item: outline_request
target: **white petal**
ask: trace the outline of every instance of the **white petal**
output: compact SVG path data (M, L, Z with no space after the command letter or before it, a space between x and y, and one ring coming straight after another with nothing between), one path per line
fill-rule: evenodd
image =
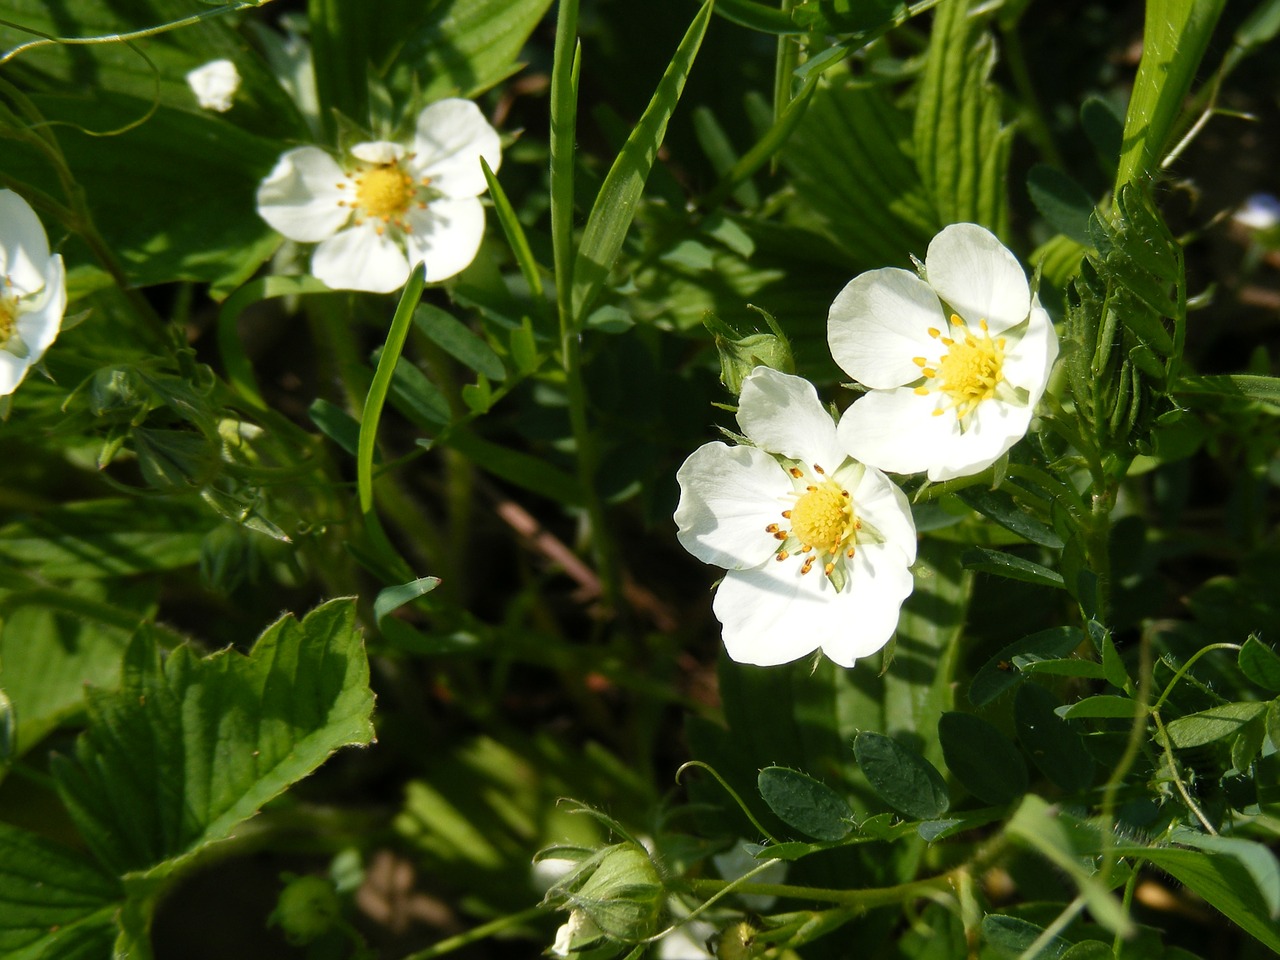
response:
M674 518L679 528L678 539L687 551L702 561L728 569L738 569L756 566L767 560L780 545L764 528L779 521L786 494L792 488L789 479L779 463L766 453L755 448L714 442L704 445L688 457L677 473L681 494Z
M345 191L337 185L349 180L331 155L316 147L301 147L283 154L273 170L260 184L257 193L258 214L278 232L295 241L312 243L331 237L346 223L352 213L349 207L339 206L339 202L352 200L350 185Z
M37 296L27 303L21 304L25 309L19 314L16 324L16 332L28 350L28 356L24 361L29 365L36 363L58 336L67 301L64 263L60 254L50 258L44 287Z
M32 363L30 358L19 358L6 350L0 349L0 397L7 396L12 393L20 385Z
M728 655L737 662L766 666L790 662L811 653L835 627L833 620L839 614L838 605L832 602L837 595L829 581L817 571L801 576L799 560L793 558L785 562L769 561L754 569L728 572L713 600L713 611L723 626L723 639Z
M929 284L966 322L975 325L985 318L991 331L997 333L1021 322L1027 317L1030 306L1030 292L1026 277L1016 258L991 232L975 224L961 223L947 226L931 241L926 258L926 271Z
M846 457L837 442L834 420L822 405L812 384L806 380L765 367L756 367L743 381L737 418L745 436L762 449L811 464L818 464L833 471Z
M350 153L358 159L368 163L377 164L389 164L402 158L407 152L403 145L386 141L375 141L357 144L351 147Z
M478 198L469 197L455 200L440 198L430 201L425 209L411 208L406 218L411 230L404 235L411 263L426 262L426 281L436 282L452 277L467 267L474 259L484 235L484 209Z
M941 305L931 287L911 272L896 268L885 268L861 274L844 287L830 308L828 323L829 346L836 363L855 380L871 388L897 387L920 378L920 367L913 362L913 357L924 356L932 362L939 356L940 346L927 332L930 328L945 329Z
M1006 380L1013 386L1025 389L1030 393L1030 405L1034 408L1043 394L1054 362L1058 354L1058 341L1052 322L1036 298L1033 302L1027 328L1016 345L1011 344L1002 369Z
M428 106L419 115L414 143L415 165L425 175L431 177L431 186L451 198L474 197L484 192L487 186L479 161L482 155L496 174L501 158L500 137L472 101L454 98L442 100Z
M841 443L855 459L888 472L906 474L925 471L939 461L945 462L951 447L960 436L958 422L953 412L933 417L933 412L945 401L936 392L922 397L911 388L901 388L873 391L856 400L842 415L837 429Z
M411 270L403 252L386 233L380 235L371 221L359 226L353 226L320 243L314 252L311 263L311 273L332 288L384 293L395 291L404 285Z
M882 648L896 631L901 605L913 589L913 578L902 556L895 548L883 544L861 546L847 567L848 583L839 595L837 625L833 635L823 641L822 650L828 657L841 666L852 667L857 659L868 656Z
M227 59L219 59L207 63L186 73L186 80L193 92L201 108L219 112L226 112L232 107L234 95L240 87L241 79L234 63Z
M32 208L19 194L3 188L0 192L0 283L7 277L12 286L12 291L20 296L36 292L44 285L49 257L48 240L42 224Z
M851 498L858 517L878 531L884 538L886 548L899 550L908 565L915 562L917 543L917 535L909 502L901 489L876 468L868 467L864 472L862 479L851 491Z
M941 456L928 470L928 476L931 481L937 482L975 474L986 468L1007 451L1025 434L1031 420L1032 410L1029 406L1006 403L996 399L988 399L977 406L967 419L964 433L954 440L945 456Z

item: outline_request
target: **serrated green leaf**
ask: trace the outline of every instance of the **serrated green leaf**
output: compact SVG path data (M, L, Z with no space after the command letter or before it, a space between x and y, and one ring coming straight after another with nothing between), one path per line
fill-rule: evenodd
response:
M979 547L967 549L962 558L966 568L977 571L991 573L1008 578L1039 585L1060 588L1066 588L1062 575L1044 566L1011 554Z
M837 841L847 836L853 829L853 813L846 801L830 787L802 772L785 767L771 766L761 770L758 776L757 785L762 798L773 812L785 823L809 837L825 841Z
M11 960L66 960L81 956L107 957L115 934L114 915L124 894L119 881L76 852L31 833L0 822L0 954Z
M572 292L572 316L580 323L603 285L621 247L641 199L643 188L705 34L713 6L707 2L695 17L666 70L650 102L606 176L588 216L573 267Z
M971 714L953 712L943 714L938 727L938 734L946 764L953 776L973 795L991 805L1005 805L1025 793L1028 783L1027 770L1019 752L995 726Z
M1165 727L1173 747L1181 749L1197 747L1242 733L1247 724L1263 717L1269 704L1262 702L1236 702L1219 706L1170 721Z
M1000 234L1005 233L1007 216L1006 177L1013 129L1001 125L1001 97L988 79L995 60L994 44L980 17L971 16L969 0L945 0L936 7L928 54L920 86L913 136L918 168L941 223L976 222Z
M1028 683L1018 689L1014 706L1014 714L1017 736L1025 752L1043 775L1062 790L1072 793L1086 790L1093 782L1095 764L1078 732L1055 712L1058 702L1051 692L1038 684Z
M300 622L288 615L265 630L247 656L227 649L200 660L189 648L178 648L161 667L150 634L140 630L129 647L123 684L119 691L91 690L87 698L89 725L77 740L74 758L55 758L54 773L61 797L89 846L115 872L154 871L161 874L210 843L224 838L268 801L319 767L336 748L371 742L373 696L368 687L368 667L350 600L338 600L319 606Z
M938 817L949 808L949 797L945 782L936 769L923 757L892 739L874 732L864 731L854 740L854 753L859 766L875 791L890 806L912 819L924 820Z
M1061 659L1073 652L1083 640L1083 635L1078 628L1064 626L1050 629L1026 636L1003 648L983 665L974 676L968 691L968 698L973 705L979 707L985 706L1001 694L1020 682L1022 676L1013 661L1018 656L1039 659Z

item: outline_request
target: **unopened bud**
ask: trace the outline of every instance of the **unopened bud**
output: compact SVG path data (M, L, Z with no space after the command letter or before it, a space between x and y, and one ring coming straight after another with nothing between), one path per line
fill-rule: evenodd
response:
M338 917L340 911L337 896L331 884L323 878L314 876L304 876L291 879L282 891L275 909L270 916L270 922L279 926L290 943L299 946L309 944L331 929Z
M714 338L721 364L721 382L732 394L739 395L744 378L759 366L766 366L787 374L795 374L795 365L789 342L772 317L765 311L752 307L766 320L771 332L756 332L744 335L739 334L709 311L704 315L703 322Z

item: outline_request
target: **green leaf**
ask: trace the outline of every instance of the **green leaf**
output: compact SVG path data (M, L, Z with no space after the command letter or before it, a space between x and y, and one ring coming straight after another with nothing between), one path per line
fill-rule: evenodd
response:
M1025 793L1028 783L1027 770L1019 752L996 727L975 715L956 712L944 713L937 729L947 766L954 777L973 795L991 805L1005 805Z
M1061 960L1114 960L1114 954L1111 944L1096 940L1084 940L1071 945L1061 956ZM1165 954L1166 960L1177 960Z
M1219 706L1170 721L1165 727L1173 747L1181 749L1197 747L1241 733L1248 723L1263 716L1267 712L1268 704L1264 702L1236 702Z
M119 583L108 586L99 581L88 581L60 590L40 590L7 595L0 609L4 627L0 631L0 688L8 692L16 723L15 757L24 754L52 730L82 708L86 683L109 688L118 682L122 657L130 635L146 615L106 603L144 605L146 593Z
M1094 661L1075 658L1057 659L1042 659L1024 656L1015 656L1011 662L1016 669L1028 674L1042 674L1054 676L1084 677L1092 679L1106 679L1102 665Z
M317 398L307 410L310 420L331 440L354 458L358 448L359 422L343 409L323 398ZM375 463L380 459L375 450Z
M1182 378L1176 382L1173 392L1180 395L1195 394L1245 398L1280 406L1280 378L1252 375L1213 375L1211 376L1190 376Z
M1138 702L1127 697L1112 695L1098 695L1085 698L1067 706L1057 708L1056 713L1065 719L1080 719L1084 718L1105 719L1132 719L1143 709Z
M444 0L433 3L410 2L403 17L387 16L381 11L381 4L367 7L377 42L383 48L398 51L389 77L394 86L407 89L411 75L420 83L424 103L456 95L472 100L519 69L518 58L527 40L549 8L552 0Z
M1039 585L1061 588L1065 586L1062 575L1044 566L1011 554L979 547L974 547L965 552L962 559L967 569L991 573L1008 578Z
M1018 688L1014 706L1014 717L1018 738L1025 752L1044 776L1064 791L1071 793L1086 790L1094 780L1094 762L1078 732L1055 712L1058 703L1053 694L1039 684L1029 683Z
M1131 181L1154 176L1170 145L1184 101L1191 87L1197 69L1226 0L1164 0L1147 5L1141 59L1126 114L1123 143L1115 185L1116 191Z
M831 788L801 772L786 767L772 766L760 770L757 783L761 796L772 811L784 822L807 836L826 841L841 840L853 830L853 813L846 801Z
M1092 825L1059 813L1058 809L1036 795L1025 797L1006 828L1009 836L1047 859L1072 879L1085 899L1095 920L1110 931L1122 936L1128 935L1135 928L1124 907L1096 875L1091 858L1102 845L1101 833Z
M945 782L937 770L923 757L892 739L874 732L861 732L854 741L854 753L859 766L877 794L894 809L913 819L923 820L937 818L949 808L949 797Z
M441 582L439 578L430 576L417 579L404 584L384 588L378 594L374 604L374 620L379 623L391 613L408 603L434 590Z
M970 487L957 493L958 498L968 506L1005 528L1031 542L1056 550L1063 548L1063 541L1053 530L1021 509L1010 495L999 490L992 490L981 487Z
M112 136L90 136L79 130L105 131L121 128L145 116L148 102L99 92L92 96L38 97L32 98L50 123L70 124L58 134L73 177L85 193L94 222L134 285L144 286L182 280L215 284L215 296L222 296L247 280L280 244L279 236L257 215L254 199L258 183L270 170L286 144L259 137L218 116L160 106L143 124ZM6 141L6 174L58 195L46 157L22 146Z
M139 510L137 500L107 499L66 504L59 508L43 511L39 517L15 521L0 528L0 558L14 568L36 570L47 580L73 580L142 573L193 566L199 562L203 538L217 521L202 509L193 509L194 501L176 498L148 500L146 510Z
M0 822L0 955L13 960L66 960L108 957L116 933L114 919L124 892L118 880L76 852L31 833Z
M373 733L367 664L351 600L340 600L321 605L300 622L288 615L266 629L247 656L228 649L201 659L185 646L173 652L162 667L149 634L140 630L128 649L123 687L118 691L91 690L87 697L89 726L77 740L74 758L56 757L53 770L62 799L89 846L115 872L170 870L178 861L227 836L267 802L317 768L341 746L370 743Z
M1243 645L1238 656L1238 662L1241 670L1251 681L1268 690L1280 693L1280 655L1265 645L1256 636L1249 636Z
M619 252L641 199L643 188L706 31L713 6L707 2L695 17L664 74L650 102L606 176L587 219L573 268L572 293L572 318L580 323L602 287Z
M1073 179L1061 171L1045 164L1036 164L1028 172L1027 186L1030 198L1043 217L1054 230L1085 246L1091 246L1088 222L1095 205L1092 197Z
M1117 847L1116 854L1141 857L1196 893L1235 924L1275 952L1280 953L1280 929L1274 921L1267 898L1260 890L1254 877L1238 857L1219 853L1168 847L1133 847Z
M1169 837L1170 841L1235 859L1247 870L1258 892L1267 906L1266 916L1274 920L1280 917L1280 863L1273 852L1261 843L1242 838L1211 835L1183 827L1174 829Z
M914 129L915 152L919 170L941 223L976 222L1002 235L1007 225L1006 178L1013 128L1001 126L1001 99L998 90L987 81L995 61L994 44L981 19L971 15L969 0L945 0L937 6L924 73L921 80Z
M911 115L895 104L885 87L865 85L847 76L838 76L815 87L809 106L779 156L815 227L837 244L848 257L851 269L870 269L890 264L906 265L909 253L922 254L941 225L916 167L910 141Z
M983 707L1022 680L1019 667L1014 661L1019 657L1056 660L1069 656L1080 644L1084 637L1078 628L1064 626L1050 629L1026 636L1003 648L983 665L975 675L969 687L968 698L974 706Z
M484 339L477 335L447 312L429 304L420 304L414 312L414 323L427 337L460 362L491 380L500 381L506 378L506 370L501 360Z
M1080 114L1081 123L1085 133L1108 174L1113 175L1121 152L1123 141L1123 119L1110 102L1099 97L1087 97L1081 106Z
M467 430L458 428L451 431L443 441L465 455L483 470L510 482L560 503L581 505L584 501L581 485L575 477L541 458L490 442Z
M1023 919L1000 914L986 914L981 922L982 934L994 955L1001 960L1023 960L1025 953L1039 938L1045 932L1043 928ZM1036 957L1057 960L1065 954L1070 945L1065 939L1053 935Z

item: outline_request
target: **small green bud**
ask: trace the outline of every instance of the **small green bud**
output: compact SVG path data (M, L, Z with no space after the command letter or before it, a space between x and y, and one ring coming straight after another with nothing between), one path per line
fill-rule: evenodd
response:
M549 891L543 903L570 908L570 930L560 929L566 943L584 941L598 933L599 938L622 943L636 943L646 939L658 930L667 893L660 876L647 852L635 843L625 842L605 848L593 855ZM557 945L563 937L557 935Z
M740 335L709 311L703 316L703 323L712 334L720 357L722 384L736 396L740 393L743 380L758 366L765 366L790 374L795 374L795 365L789 342L770 314L760 309L752 307L766 319L771 331Z
M269 922L280 927L291 944L298 946L309 944L330 930L339 917L340 909L337 896L331 884L324 878L313 876L304 876L291 878L281 893L276 907L270 916Z

